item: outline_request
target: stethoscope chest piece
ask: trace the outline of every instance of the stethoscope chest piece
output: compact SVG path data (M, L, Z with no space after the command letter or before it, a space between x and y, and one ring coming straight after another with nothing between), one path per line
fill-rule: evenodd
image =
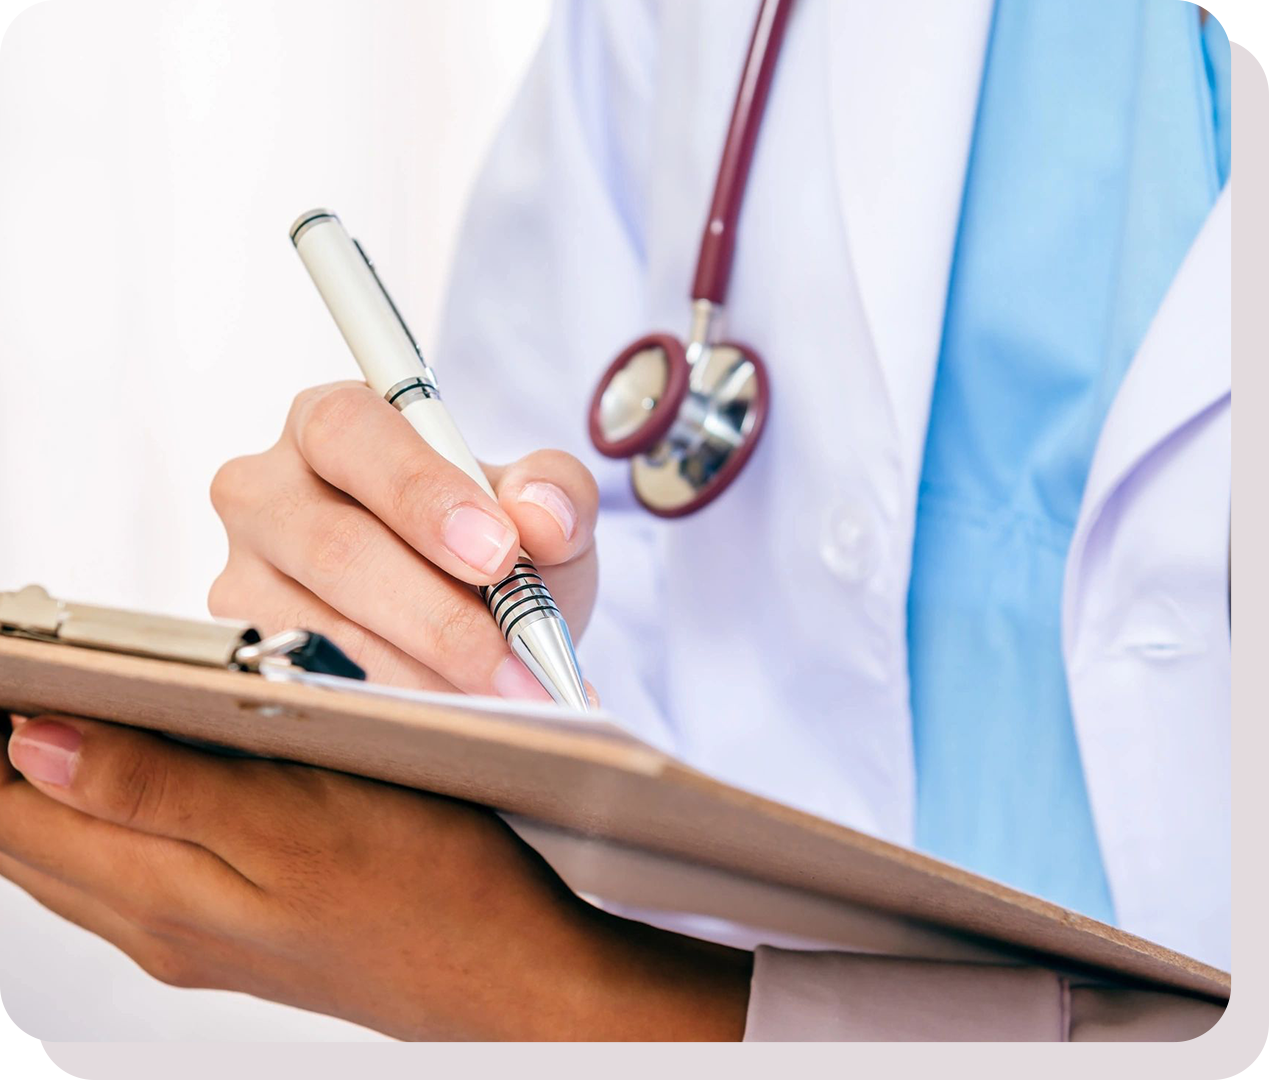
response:
M733 342L708 343L697 336L686 348L670 334L652 334L635 342L620 354L603 376L592 401L589 427L593 443L604 456L631 459L631 483L637 500L652 513L668 519L683 516L707 505L728 487L750 456L763 429L768 411L769 386L765 365L754 350Z
M602 377L593 399L589 417L590 434L595 447L608 458L623 459L649 451L661 441L673 425L688 384L689 370L682 344L670 334L651 334L634 342L616 358Z
M640 503L655 515L668 518L682 517L710 503L727 488L751 456L765 424L769 402L769 382L764 362L751 348L716 338L728 286L741 204L777 56L794 0L762 0L734 105L692 283L692 324L686 347L673 335L655 332L635 341L616 358L602 377L590 404L589 429L594 446L608 458L630 458L633 490Z

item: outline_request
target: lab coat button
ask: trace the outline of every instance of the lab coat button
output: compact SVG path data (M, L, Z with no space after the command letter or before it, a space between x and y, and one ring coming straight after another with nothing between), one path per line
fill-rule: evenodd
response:
M879 548L876 529L871 526L868 518L855 507L848 505L839 505L830 509L825 518L820 543L821 559L829 571L846 585L857 585L869 579L877 569Z

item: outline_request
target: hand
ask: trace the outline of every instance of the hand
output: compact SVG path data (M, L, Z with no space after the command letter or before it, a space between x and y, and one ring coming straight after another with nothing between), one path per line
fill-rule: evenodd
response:
M155 977L174 985L236 990L345 1018L403 1039L737 1039L744 1031L750 956L605 915L574 896L539 857L493 814L464 803L299 765L215 757L145 732L84 720L44 718L15 724L7 764L0 760L0 872L56 912L115 944Z
M539 451L503 468L485 467L498 501L430 448L398 411L362 384L340 383L305 391L296 398L279 442L265 453L228 462L212 482L212 501L227 530L230 558L209 594L209 607L214 615L246 620L266 634L298 626L328 635L378 682L421 688L548 700L546 692L510 650L479 596L469 586L495 583L507 575L521 546L533 557L577 640L585 628L595 597L597 566L593 534L599 494L592 476L577 459L558 451Z

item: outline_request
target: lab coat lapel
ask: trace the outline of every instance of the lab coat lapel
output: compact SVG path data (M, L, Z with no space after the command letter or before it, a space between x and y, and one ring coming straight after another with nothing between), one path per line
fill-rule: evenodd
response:
M1063 637L1073 713L1094 819L1120 925L1214 963L1226 963L1228 946L1219 929L1228 886L1228 738L1209 726L1228 721L1229 653L1209 646L1227 626L1225 576L1200 560L1213 557L1226 569L1229 478L1210 471L1228 467L1228 453L1212 447L1229 429L1201 422L1227 401L1231 390L1231 195L1225 190L1185 259L1112 405L1097 448L1067 564L1063 611ZM1157 640L1180 651L1177 660L1144 661L1133 651L1140 640ZM1192 598L1193 583L1176 577L1177 561L1216 595ZM1187 448L1180 460L1166 454L1173 444ZM1171 585L1156 568L1171 568ZM1147 636L1131 632L1143 625Z
M1227 184L1190 249L1117 393L1098 441L1068 557L1063 617L1063 632L1069 659L1080 613L1079 569L1091 532L1119 486L1152 450L1196 415L1231 392L1232 188Z
M944 309L993 6L992 0L908 0L904 3L830 1L828 26L836 173L844 210L847 240L876 352L886 380L897 433L912 494L920 470L930 397L941 340Z

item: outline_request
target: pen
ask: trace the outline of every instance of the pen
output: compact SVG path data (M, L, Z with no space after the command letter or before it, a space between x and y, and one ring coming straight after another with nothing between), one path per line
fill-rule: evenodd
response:
M362 371L368 385L394 406L435 451L469 476L496 501L493 490L442 401L433 372L362 247L347 232L335 214L319 208L301 215L290 230L290 238ZM586 711L589 705L567 624L532 562L522 550L509 575L496 585L480 587L480 594L511 648L558 703Z

